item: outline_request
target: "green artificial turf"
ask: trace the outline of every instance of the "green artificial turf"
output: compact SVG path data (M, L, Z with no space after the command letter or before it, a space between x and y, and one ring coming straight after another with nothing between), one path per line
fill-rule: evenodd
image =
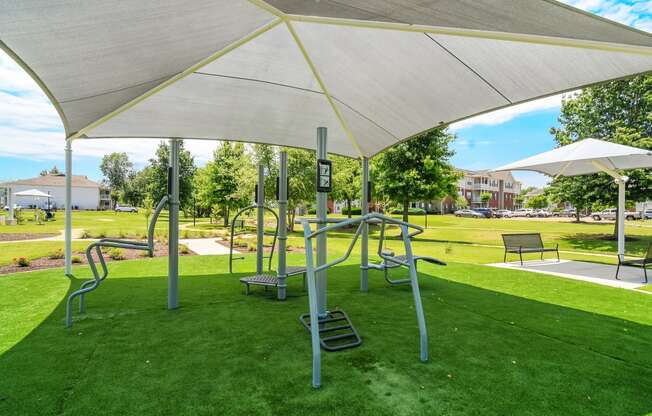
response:
M329 270L329 307L340 307L348 313L364 339L361 347L337 353L323 353L321 390L310 388L311 358L309 337L296 318L307 309L307 297L301 290L300 278L291 279L288 300L280 303L259 288L245 297L237 275L228 275L226 257L182 257L181 262L181 309L166 311L166 258L110 263L111 275L98 290L87 297L87 314L76 314L73 329L64 329L64 301L67 293L90 274L85 267L76 268L72 283L57 270L0 276L0 415L224 415L643 415L652 411L652 295L530 273L457 263L442 268L424 264L420 271L421 290L429 332L430 363L418 361L418 333L410 288L387 286L378 272L371 272L369 293L359 293L358 264L350 263ZM237 264L238 271L253 270L253 257ZM302 264L303 254L291 254L289 264Z

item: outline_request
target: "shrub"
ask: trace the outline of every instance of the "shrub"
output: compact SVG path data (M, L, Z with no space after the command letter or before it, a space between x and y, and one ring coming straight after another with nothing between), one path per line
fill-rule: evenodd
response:
M126 259L126 258L122 249L118 248L112 248L108 253L110 258L117 261Z
M50 253L48 256L49 259L61 259L65 258L65 254L63 250L61 249L59 249L55 251Z
M25 257L17 257L19 258L14 258L13 261L14 265L18 266L19 267L29 267L30 265L30 261Z
M190 252L189 248L185 245L180 245L179 248L179 253L182 254L190 254Z
M425 215L426 211L420 208L409 208L408 211L408 215ZM403 213L403 209L401 208L396 208L391 211L391 214L398 215L402 215Z
M82 260L80 256L72 256L71 258L71 262L74 264L78 264L82 263Z
M351 214L354 215L361 215L361 208L357 207L352 207L351 210ZM342 209L342 214L344 215L348 215L348 210L346 207Z
M98 231L97 238L106 238L106 231L100 231L99 233Z
M80 236L81 239L87 239L92 237L89 231L85 230L83 230Z
M251 251L255 251L257 250L257 246L256 243L249 243L248 246L248 250Z
M308 210L308 214L311 215L316 215L316 208L311 208ZM331 214L331 213L330 209L327 209L327 213L330 214Z

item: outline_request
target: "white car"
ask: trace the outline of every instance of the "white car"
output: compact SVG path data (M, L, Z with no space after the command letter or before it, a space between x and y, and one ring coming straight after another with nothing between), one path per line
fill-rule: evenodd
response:
M515 210L512 215L514 217L535 217L536 215L533 209L526 208Z
M14 204L14 210L20 210L22 209L21 205L17 204ZM5 211L9 211L9 206L5 205L4 208Z
M594 213L590 216L596 221L605 220L616 220L617 216L617 209L612 208L599 212ZM635 220L644 218L640 212L634 212L627 211L625 214L625 220Z
M131 212L136 213L138 212L138 208L130 206L124 206L116 205L114 209L115 212Z
M652 219L652 209L646 209L643 213L644 220L645 219Z
M535 211L535 215L538 217L540 217L547 218L552 216L552 214L550 211L543 209L539 209Z
M468 209L461 209L454 212L454 215L458 217L462 217L481 218L486 217L482 214L478 212Z
M495 217L500 218L511 218L513 215L512 211L504 209L500 210L498 210L494 212Z

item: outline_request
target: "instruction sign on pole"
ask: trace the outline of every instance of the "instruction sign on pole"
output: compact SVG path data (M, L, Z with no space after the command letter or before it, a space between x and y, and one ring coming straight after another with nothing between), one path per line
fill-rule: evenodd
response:
M327 193L332 191L332 163L330 160L322 159L318 159L317 164L317 192L325 192Z

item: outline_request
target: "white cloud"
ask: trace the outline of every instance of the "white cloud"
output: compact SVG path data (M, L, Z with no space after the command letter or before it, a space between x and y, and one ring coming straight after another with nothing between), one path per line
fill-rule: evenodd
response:
M498 125L509 121L519 116L533 112L560 108L562 98L561 94L505 108L467 119L451 125L451 130L456 131L473 126L482 125Z
M630 0L626 1L620 0L563 0L561 1L575 7L597 14L608 19L646 31L652 31L652 0Z

